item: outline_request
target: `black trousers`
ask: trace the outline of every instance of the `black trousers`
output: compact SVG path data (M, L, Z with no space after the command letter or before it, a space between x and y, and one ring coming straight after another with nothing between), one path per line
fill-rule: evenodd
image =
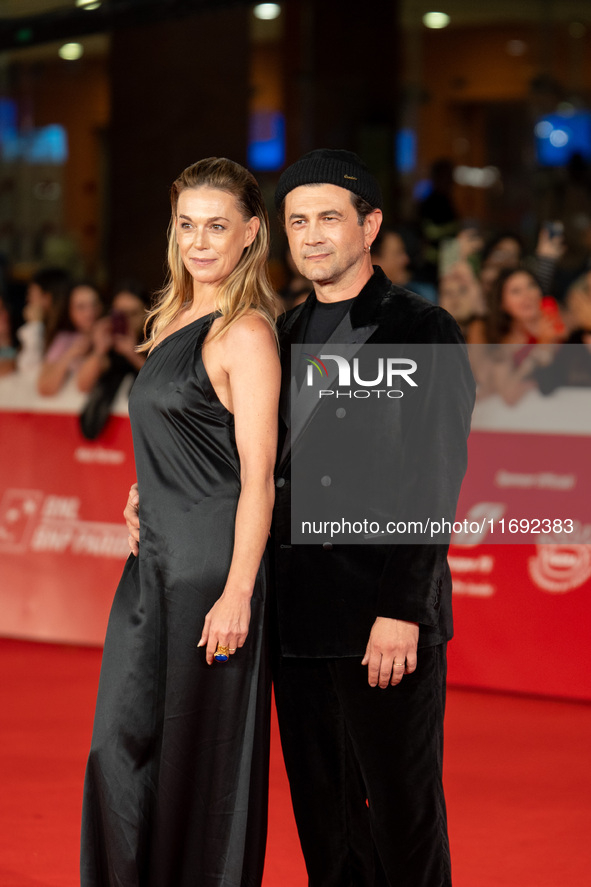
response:
M445 703L446 645L419 649L417 671L405 676L398 687L370 688L367 682L367 668L360 665L360 658L320 659L275 658L275 692L282 744L297 825L309 877L309 887L451 887L451 873L446 812L442 781L443 727Z

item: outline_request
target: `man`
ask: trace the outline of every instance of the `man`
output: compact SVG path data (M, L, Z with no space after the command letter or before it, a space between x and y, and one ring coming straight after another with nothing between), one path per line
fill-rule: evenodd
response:
M305 302L286 314L280 326L283 369L280 436L274 525L275 609L273 628L275 693L284 755L310 887L449 887L451 880L445 804L441 779L446 662L445 645L451 634L451 583L444 545L334 545L327 540L315 545L291 544L291 481L292 431L290 401L299 368L290 366L291 344L452 344L461 364L454 391L436 392L429 402L429 432L434 441L428 464L422 466L437 502L456 499L465 467L465 446L474 393L460 333L452 317L419 297L395 286L371 262L370 249L381 225L381 196L377 183L357 156L348 151L318 150L304 156L281 175L275 200L285 226L293 259L300 273L313 282L314 290ZM137 495L132 491L126 512L133 547L137 538ZM314 437L314 421L300 436L300 443ZM447 440L454 441L454 454L447 452ZM312 440L313 448L323 448L323 440ZM438 379L437 367L432 367L431 378Z
M452 634L451 583L444 545L336 545L328 538L315 545L292 545L290 536L292 431L290 400L298 386L297 367L290 369L290 346L299 343L384 345L388 343L452 345L459 367L452 390L434 390L421 428L433 439L418 469L427 472L434 500L454 509L465 466L465 445L475 391L456 323L445 311L394 285L371 262L370 250L381 223L381 197L377 183L357 156L347 151L320 150L311 152L284 171L277 186L276 205L283 220L294 262L302 275L313 282L314 292L280 323L283 374L281 407L283 439L276 473L275 540L276 631L275 692L283 748L297 823L311 887L382 887L449 887L451 880L445 805L441 777L447 641ZM316 436L314 418L299 436L298 447L305 450L306 438L318 453L328 442ZM441 358L434 353L430 376L435 385ZM373 455L359 453L359 462Z

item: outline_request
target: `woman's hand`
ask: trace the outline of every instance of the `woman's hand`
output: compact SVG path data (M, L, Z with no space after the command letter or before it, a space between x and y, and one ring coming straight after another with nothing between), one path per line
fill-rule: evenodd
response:
M206 646L206 662L212 665L217 646L219 645L228 647L231 655L244 645L248 634L250 619L250 594L237 594L226 590L207 614L198 647Z
M112 326L110 318L105 317L96 321L91 332L93 351L98 355L106 355L113 345L113 341Z
M85 333L78 333L64 354L64 361L70 363L81 357L84 357L89 351L91 347L91 336Z

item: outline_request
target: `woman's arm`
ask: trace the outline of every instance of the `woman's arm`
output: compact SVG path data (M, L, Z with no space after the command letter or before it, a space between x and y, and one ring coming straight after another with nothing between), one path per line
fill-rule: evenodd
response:
M233 555L224 591L206 617L199 646L206 646L207 663L211 664L217 645L224 645L234 650L242 646L246 640L250 618L250 600L270 529L274 495L273 471L276 458L278 404L280 381L280 368L275 338L268 323L254 314L240 319L219 339L210 345L207 365L214 385L216 377L224 380L224 399L235 416L235 437L240 461L241 491L237 506Z
M85 393L91 391L100 377L108 368L110 364L109 351L113 344L113 338L111 330L111 318L102 318L95 323L91 334L92 348L78 369L76 375L77 389Z
M51 396L58 393L66 380L74 362L88 352L90 345L90 338L81 332L60 355L52 359L51 349L41 367L38 380L38 392L44 396Z

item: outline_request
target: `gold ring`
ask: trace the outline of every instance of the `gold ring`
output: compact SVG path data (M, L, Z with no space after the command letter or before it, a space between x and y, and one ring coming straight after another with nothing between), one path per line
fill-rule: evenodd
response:
M218 644L214 656L215 662L227 662L228 660L230 651L228 646L224 645Z
M406 667L405 663L393 662L394 667L400 667L404 668Z

